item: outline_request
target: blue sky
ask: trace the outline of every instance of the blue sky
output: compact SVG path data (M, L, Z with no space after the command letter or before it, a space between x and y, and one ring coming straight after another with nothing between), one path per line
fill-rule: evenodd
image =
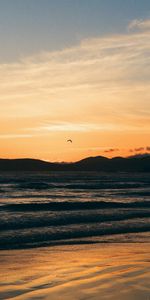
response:
M129 23L134 19L144 19L149 18L150 12L150 0L0 0L0 62L9 62L18 60L21 56L29 56L44 51L48 51L66 48L79 43L79 41L88 38L101 36L114 33L121 33L125 31L128 23Z

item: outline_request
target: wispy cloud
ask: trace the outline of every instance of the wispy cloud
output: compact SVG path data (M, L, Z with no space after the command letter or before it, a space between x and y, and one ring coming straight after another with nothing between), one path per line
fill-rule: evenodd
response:
M27 129L33 132L36 132L43 133L43 134L47 132L59 132L63 131L70 132L76 132L80 131L81 132L86 132L98 130L112 130L113 127L114 126L110 124L102 125L87 123L82 123L64 122L58 122L60 123L52 122L54 123L50 123L44 124L38 127L32 128Z
M0 134L0 139L20 139L31 138L34 136L31 134Z
M131 129L135 131L137 130L138 132L140 131L140 127L124 125L120 126L120 127L116 124L115 124L108 122L100 124L96 123L92 123L82 122L84 123L76 122L57 122L53 121L53 122L49 123L51 122L40 124L39 126L28 128L25 129L26 132L32 132L33 136L35 134L47 134L50 132L87 132L100 131L98 132L105 131L113 131L120 132L125 130L126 131L130 131Z
M143 19L145 20L141 19L135 19L131 21L128 26L128 29L133 30L131 29L144 30L150 30L150 19Z
M148 147L139 147L131 149L129 149L129 152L137 152L150 151L150 147L146 146Z
M143 147L138 147L140 148L135 148L134 151L139 152L143 151L144 150L146 149Z
M109 148L111 149L107 149L103 152L108 153L110 153L115 152L120 150L117 148Z
M50 119L58 119L70 121L74 117L79 123L91 120L95 122L103 124L104 118L106 122L111 119L114 123L119 124L130 122L138 123L141 118L145 119L149 117L150 105L149 99L150 89L149 81L150 75L150 35L148 30L141 32L83 40L79 45L57 52L44 53L30 58L25 58L21 61L16 63L0 65L0 92L1 116L17 117L18 115L25 117L43 116L43 118L49 116ZM149 24L147 20L141 24Z

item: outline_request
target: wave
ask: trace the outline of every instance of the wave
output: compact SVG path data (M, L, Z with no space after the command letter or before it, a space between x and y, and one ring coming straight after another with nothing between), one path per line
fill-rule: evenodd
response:
M96 201L72 202L67 201L61 202L56 201L58 202L52 201L54 202L42 203L24 203L16 204L18 203L12 204L8 204L1 206L0 205L0 210L4 210L4 208L8 210L15 211L34 211L51 210L58 211L62 210L66 211L71 210L86 210L114 208L145 208L145 207L149 208L150 206L150 201L146 201L126 202L122 202Z
M110 235L147 232L150 231L150 224L144 220L136 219L135 222L127 220L128 221L122 222L116 221L115 224L109 223L98 224L98 223L83 225L79 224L70 226L69 229L64 226L59 227L51 228L46 228L27 230L10 230L6 232L2 232L1 235L0 245L0 249L13 249L20 248L37 247L47 245L52 245L56 242L65 243L65 240L74 240L74 244L76 239L86 238L91 237L91 238L105 236Z
M46 182L28 182L24 183L17 183L16 186L17 189L24 190L37 190L56 189L56 188L59 189L84 190L88 190L107 189L132 189L145 187L149 187L149 183L143 182L145 183L129 182L104 182L92 183L88 182L78 183L80 182L73 183L69 183L69 184L65 182L63 184L58 182L44 183Z
M86 237L89 241L103 236L105 241L105 236L143 232L150 232L150 201L149 176L143 174L131 176L127 174L109 174L102 175L94 173L74 174L55 173L42 175L29 173L31 174L16 175L10 174L7 176L0 176L0 228L1 234L0 245L0 249L35 247L46 245L53 245L57 243L75 243Z
M39 215L33 214L32 215L27 213L21 216L10 216L6 218L1 218L0 223L0 231L4 231L12 229L16 230L17 229L25 229L42 227L59 226L69 226L73 224L90 224L97 222L97 223L112 222L142 218L150 218L150 211L144 210L139 210L131 211L125 210L117 211L112 210L111 212L96 211L91 213L91 211L85 212L80 211L76 212L69 213L71 214L64 213L52 214L47 212Z
M0 179L1 188L2 187L7 189L9 187L8 186L13 189L22 190L38 190L57 189L55 188L62 189L82 190L86 190L107 189L127 189L144 188L149 187L150 183L150 181L146 178L145 177L142 181L142 178L136 180L136 178L132 180L131 178L116 178L109 180L106 178L104 179L100 177L102 176L92 178L92 176L86 179L83 175L80 174L80 179L79 181L79 176L74 178L65 177L61 176L52 177L48 176L45 178L40 179L34 178L30 178L30 176L26 178L22 178L18 177L13 179L14 178L8 178Z

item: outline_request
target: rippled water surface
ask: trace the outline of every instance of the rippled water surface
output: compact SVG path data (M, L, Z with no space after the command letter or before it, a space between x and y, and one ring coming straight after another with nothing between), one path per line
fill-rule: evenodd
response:
M150 241L150 177L148 173L137 174L117 173L104 174L96 172L65 173L61 172L55 172L51 173L0 173L0 228L1 232L0 249L21 248L59 244L66 244L121 241L126 242L131 241L146 242Z

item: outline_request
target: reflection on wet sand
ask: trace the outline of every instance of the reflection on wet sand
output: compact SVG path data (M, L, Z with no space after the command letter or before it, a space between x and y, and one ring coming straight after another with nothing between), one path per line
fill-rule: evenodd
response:
M0 263L1 267L0 276L0 299L40 299L63 300L93 299L134 300L148 300L150 297L150 292L149 281L150 275L149 260L150 244L146 243L110 244L105 244L95 245L86 245L53 247L25 250L1 251L0 256Z

